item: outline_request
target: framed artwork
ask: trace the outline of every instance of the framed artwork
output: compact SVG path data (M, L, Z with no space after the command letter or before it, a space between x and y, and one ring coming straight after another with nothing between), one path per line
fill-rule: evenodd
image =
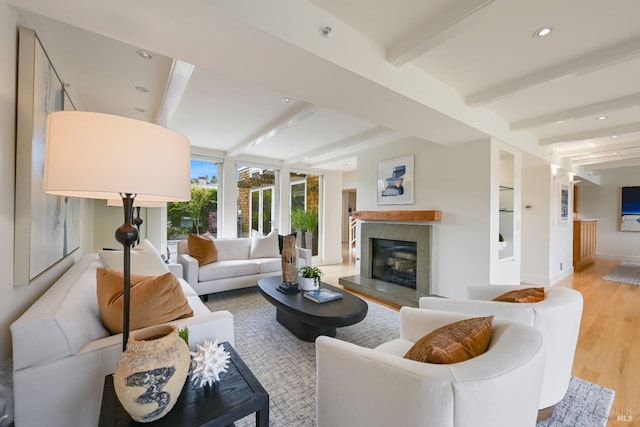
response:
M406 204L413 204L414 184L414 156L408 156L399 158L377 162L377 205Z
M43 180L44 170L46 117L48 113L73 107L60 80L34 31L26 28L19 28L16 151L15 231L14 258L14 285L26 285L49 268L79 248L79 228L80 200L73 198L49 195L43 192Z
M569 189L568 185L561 184L560 189L560 222L568 222L569 218Z
M621 216L620 231L640 231L640 186L631 186L629 187L621 187Z

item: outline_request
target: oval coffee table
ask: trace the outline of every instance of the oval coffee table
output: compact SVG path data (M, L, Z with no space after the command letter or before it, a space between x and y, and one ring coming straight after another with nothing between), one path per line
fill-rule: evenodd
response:
M276 307L276 319L297 337L304 341L313 342L319 335L326 335L332 337L336 337L336 328L352 325L364 319L369 307L365 301L344 290L322 282L320 287L325 288L342 293L344 298L324 303L317 303L304 297L302 292L291 294L285 294L277 290L281 283L281 276L272 276L258 281L258 286L263 296Z

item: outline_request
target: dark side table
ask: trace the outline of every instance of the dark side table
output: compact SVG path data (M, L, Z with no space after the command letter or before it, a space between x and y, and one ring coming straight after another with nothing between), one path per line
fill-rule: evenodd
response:
M131 419L120 403L115 393L112 375L106 375L105 380L99 422L99 427L128 426L147 426L152 427L163 426L172 427L183 426L196 427L200 426L215 427L224 427L232 425L236 421L252 413L256 413L256 426L263 427L269 427L269 398L268 394L231 345L225 342L224 347L231 355L228 371L220 375L221 381L213 385L200 388L192 384L189 376L174 407L163 417L155 421L147 423L139 423Z

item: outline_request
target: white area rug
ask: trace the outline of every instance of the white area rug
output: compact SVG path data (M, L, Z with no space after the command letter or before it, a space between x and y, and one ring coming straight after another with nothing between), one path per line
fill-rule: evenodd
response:
M628 262L622 262L605 276L603 278L604 280L618 282L626 283L636 285L640 285L640 263Z
M315 345L298 339L275 320L275 308L264 299L256 288L210 295L208 305L211 310L228 309L234 316L236 340L236 349L245 362L268 392L270 397L270 426L277 427L303 426L315 427ZM615 394L613 390L573 377L566 397L556 408L552 417L540 423L536 427L605 427ZM370 348L399 336L399 313L369 301L369 311L366 318L358 324L344 328L338 328L336 338ZM237 422L235 427L255 426L255 417L251 416Z

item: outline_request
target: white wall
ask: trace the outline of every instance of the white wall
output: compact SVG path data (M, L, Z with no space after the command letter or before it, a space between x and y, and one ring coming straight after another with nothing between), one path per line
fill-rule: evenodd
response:
M601 173L601 185L599 186L586 182L579 183L579 213L582 218L593 218L598 219L596 256L606 258L640 262L640 232L620 232L620 188L624 186L640 186L640 174L637 168L622 168L607 171L606 173Z
M409 141L368 151L358 156L357 195L357 210L442 210L442 221L433 223L432 260L432 293L450 297L463 296L463 289L468 285L489 283L490 194L490 142L486 141L451 147L443 147ZM408 155L415 155L415 186L414 203L410 205L392 205L378 206L376 198L377 162Z
M521 235L523 243L521 249L522 258L521 269L521 281L528 283L542 285L550 285L549 265L550 224L551 207L550 203L551 171L548 165L524 168L522 174L522 228ZM531 208L525 208L528 204Z

